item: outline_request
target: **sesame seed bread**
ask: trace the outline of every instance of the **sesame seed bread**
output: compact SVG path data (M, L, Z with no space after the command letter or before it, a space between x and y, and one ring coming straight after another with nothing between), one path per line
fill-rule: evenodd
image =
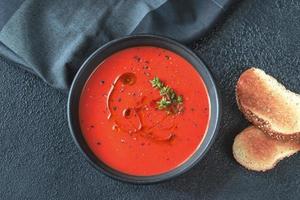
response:
M263 131L276 139L285 141L294 140L300 141L300 95L294 93L288 90L274 78L257 68L250 68L241 74L236 87L236 97L238 106L248 120Z
M234 140L233 149L233 155L237 162L246 168L250 170L261 171L265 171L271 169L281 160L286 157L288 157L296 153L300 150L300 144L291 142L291 141L287 142L279 141L271 137L263 132L259 129L253 126L250 126L237 135Z

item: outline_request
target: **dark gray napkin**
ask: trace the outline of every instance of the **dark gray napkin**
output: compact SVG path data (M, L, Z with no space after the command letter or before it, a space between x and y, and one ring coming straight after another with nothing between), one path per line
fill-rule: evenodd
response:
M180 0L175 1L171 0L57 0L25 0L4 25L0 33L0 56L16 63L41 77L41 78L54 87L61 89L68 89L75 74L85 59L95 50L103 44L111 40L125 35L141 33L153 33L168 36L183 42L194 40L209 29L224 12L225 10L233 0L192 0L188 1Z

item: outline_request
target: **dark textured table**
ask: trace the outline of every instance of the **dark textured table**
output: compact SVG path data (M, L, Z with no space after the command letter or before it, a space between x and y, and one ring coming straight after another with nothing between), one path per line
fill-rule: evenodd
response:
M204 60L211 70L220 88L223 98L223 122L217 139L202 161L187 173L173 180L160 184L139 186L127 184L110 179L92 168L85 160L73 142L67 124L66 109L67 95L49 87L38 78L31 74L0 60L0 160L0 199L150 199L283 199L296 200L300 199L300 154L284 160L274 169L265 173L257 173L248 171L237 164L232 156L231 148L234 136L249 124L238 111L235 101L234 88L237 78L242 71L250 66L258 66L277 78L293 91L300 93L300 0L244 0L232 7L225 18L217 27L204 37L189 46Z

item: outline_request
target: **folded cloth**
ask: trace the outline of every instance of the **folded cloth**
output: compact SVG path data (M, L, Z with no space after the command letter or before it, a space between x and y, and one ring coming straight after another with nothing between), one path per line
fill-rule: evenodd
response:
M0 33L0 57L8 59L41 77L42 79L52 86L61 89L68 89L76 72L87 57L94 51L104 43L116 38L126 35L142 33L150 33L168 36L183 42L187 42L195 39L206 32L224 12L227 8L234 0L178 0L174 1L170 0L59 0L25 0L4 25Z

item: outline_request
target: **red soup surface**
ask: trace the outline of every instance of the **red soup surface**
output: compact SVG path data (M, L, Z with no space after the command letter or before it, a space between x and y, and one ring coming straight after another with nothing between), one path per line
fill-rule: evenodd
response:
M149 46L127 48L117 52L107 58L96 68L87 81L81 95L79 109L80 124L83 136L90 148L96 156L110 167L127 174L142 176L157 175L171 170L183 164L199 147L208 127L210 108L209 99L206 87L201 77L189 62L175 53L165 49Z

